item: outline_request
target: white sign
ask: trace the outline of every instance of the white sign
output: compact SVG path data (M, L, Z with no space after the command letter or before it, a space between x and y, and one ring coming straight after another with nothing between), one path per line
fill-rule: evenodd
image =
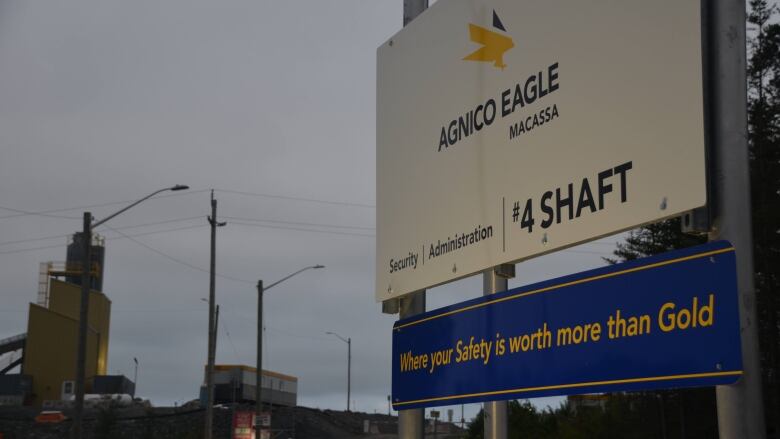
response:
M436 3L378 49L377 110L377 232L376 301L382 301L479 272L499 264L518 261L676 215L706 204L701 57L700 0L626 0L619 2L567 0L449 0Z
M254 424L255 426L266 427L270 427L271 423L271 413L269 412L261 412L260 416L258 417L257 415L253 415L254 420Z

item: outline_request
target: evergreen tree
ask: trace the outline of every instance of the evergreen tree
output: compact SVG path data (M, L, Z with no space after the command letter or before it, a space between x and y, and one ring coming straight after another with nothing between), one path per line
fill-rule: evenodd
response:
M682 233L680 218L675 218L662 222L648 225L644 227L630 231L624 243L617 243L617 248L613 253L617 258L605 258L608 262L613 264L619 262L627 261L663 253L696 245L706 242L706 237Z
M764 396L767 425L771 437L780 437L780 196L777 191L780 187L780 26L777 22L778 10L776 6L769 6L766 0L751 0L748 21L754 35L749 41L748 92L748 138L750 151L751 193L753 224L755 281Z

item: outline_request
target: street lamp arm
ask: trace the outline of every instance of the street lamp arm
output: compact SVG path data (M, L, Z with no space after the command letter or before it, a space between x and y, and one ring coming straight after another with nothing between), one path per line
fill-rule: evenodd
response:
M340 335L336 333L331 331L327 331L326 334L335 336L336 337L347 344L348 349L347 350L347 412L351 411L350 410L351 378L351 338L345 338Z
M146 200L162 192L169 191L175 191L188 189L189 187L185 185L177 185L175 186L158 190L146 196L116 212L101 220L93 223L90 229L94 229L111 219L124 212Z
M274 286L288 279L289 279L298 274L309 269L315 269L324 268L324 265L318 265L320 264L312 266L305 267L279 280L263 288L263 292L264 292L268 290Z
M342 341L349 344L350 342L349 340L345 338L334 332L327 331L326 334L331 335L333 335L338 338Z
M281 279L264 287L262 280L259 280L257 286L258 297L257 324L257 346L256 353L257 357L255 375L255 410L257 419L260 419L262 412L262 340L263 322L262 324L263 310L263 297L265 291L282 282L300 273L309 269L316 269L325 268L324 265L318 264L316 265L304 267ZM261 433L260 428L260 424L256 422L254 427L255 429L256 437L260 437Z
M175 191L189 189L187 185L174 185L176 186L158 190L114 213L100 221L94 223L90 212L84 212L83 223L83 229L81 237L82 255L81 278L77 346L77 354L73 422L71 426L71 437L78 439L83 438L83 431L82 427L84 403L86 366L86 353L89 307L91 276L89 268L91 263L92 230L109 220L161 192L170 190ZM134 358L137 373L138 361ZM137 376L133 378L137 381Z

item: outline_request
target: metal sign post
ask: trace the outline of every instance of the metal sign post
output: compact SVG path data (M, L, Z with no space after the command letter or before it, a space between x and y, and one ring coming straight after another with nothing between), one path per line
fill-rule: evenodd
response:
M398 435L400 439L424 439L424 409L400 410L398 416ZM410 317L425 311L425 289L411 294L403 298L398 300L399 314L400 318ZM428 7L428 0L403 0L403 25L405 26L409 23Z
M492 401L483 403L484 415L484 437L487 439L506 439L508 428L508 408L507 401ZM508 290L508 279L514 277L515 273L515 266L510 264L505 264L484 272L483 277L483 295L486 296Z
M418 408L419 409L399 410L398 415L398 435L399 439L424 439L424 427L425 417L424 409ZM425 304L426 294L424 290L406 296L400 299L400 311L399 316L401 319L413 316L425 312Z
M705 26L709 48L707 53L709 132L712 156L710 172L714 196L710 203L714 218L709 239L726 239L732 242L737 251L737 269L744 376L737 384L716 387L719 434L721 439L763 439L766 433L761 384L761 375L757 328L758 321L755 301L749 170L747 134L746 51L746 0L715 0L708 7Z

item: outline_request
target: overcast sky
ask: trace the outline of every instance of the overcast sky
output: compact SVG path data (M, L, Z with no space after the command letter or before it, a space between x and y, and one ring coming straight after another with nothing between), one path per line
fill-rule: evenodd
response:
M39 262L65 260L66 235L79 230L86 205L98 220L156 189L181 183L193 189L146 202L107 223L132 240L104 226L98 232L107 237L104 291L113 302L109 354L109 372L133 376L133 356L140 361L138 393L160 406L196 399L206 357L207 305L199 300L208 296L209 234L209 188L216 188L220 216L229 223L217 233L217 301L221 306L217 363L255 364L256 282L262 278L269 284L302 267L320 263L327 269L306 272L270 290L266 297L265 368L299 377L299 404L314 407L344 409L346 382L346 344L324 333L330 330L353 339L353 398L359 411L385 411L390 387L390 330L396 317L383 314L374 300L375 106L376 48L401 28L402 0L214 1L187 0L114 2L110 1L31 2L0 1L0 315L0 338L26 331L28 303L36 300ZM518 265L516 286L603 265L615 239L607 239ZM429 290L429 310L481 295L481 276ZM50 212L44 215L24 215L19 212Z

